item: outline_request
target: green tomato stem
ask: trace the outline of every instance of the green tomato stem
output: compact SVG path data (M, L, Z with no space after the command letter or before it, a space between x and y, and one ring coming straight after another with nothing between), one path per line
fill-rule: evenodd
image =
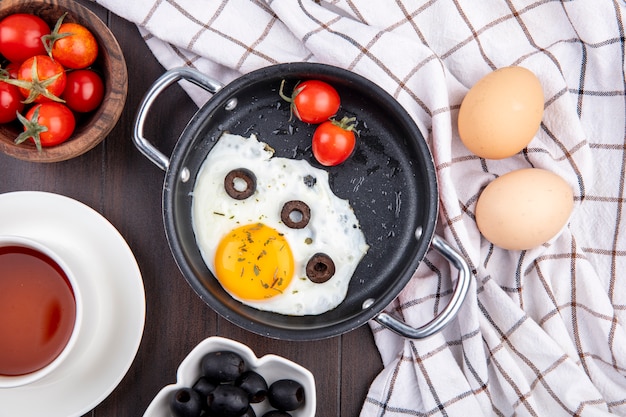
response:
M33 140L39 153L42 152L42 148L40 136L41 133L48 131L47 127L42 125L38 122L40 106L37 106L33 114L32 120L29 120L18 112L17 113L17 117L24 127L25 131L20 134L15 140L15 144L21 144L29 138Z

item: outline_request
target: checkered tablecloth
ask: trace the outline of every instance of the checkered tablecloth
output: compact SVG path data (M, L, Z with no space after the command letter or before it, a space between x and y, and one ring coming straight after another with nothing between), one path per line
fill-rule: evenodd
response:
M625 2L621 0L264 0L95 0L117 14L137 24L152 52L166 68L192 66L226 83L244 73L272 64L293 61L321 62L343 67L369 78L391 93L410 113L424 133L434 157L440 186L440 221L437 231L467 258L474 276L470 292L456 320L439 334L422 341L405 340L374 323L370 324L385 367L372 383L360 416L589 416L626 415L626 218L625 191L626 171ZM549 243L524 252L501 250L480 237L474 218L475 203L483 187L499 175L524 167L540 167L560 174L574 189L575 208L567 227ZM540 78L545 94L545 114L539 131L526 150L503 161L477 159L459 141L456 121L461 100L472 85L488 72L513 64L531 69ZM435 253L430 253L388 311L417 326L427 321L444 306L451 292L450 276L456 273ZM196 88L187 90L199 106L209 98Z

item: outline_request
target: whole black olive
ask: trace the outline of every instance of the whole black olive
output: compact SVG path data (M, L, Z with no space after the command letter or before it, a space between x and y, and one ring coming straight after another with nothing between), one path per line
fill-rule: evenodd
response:
M250 403L258 403L264 401L267 395L268 386L266 381L261 375L254 371L246 371L235 381L235 385L243 389L248 393Z
M292 417L291 414L290 414L285 411L276 410L272 410L267 412L261 417Z
M178 389L173 394L170 401L170 409L174 417L197 417L201 415L203 404L202 396L192 389L188 387Z
M201 396L204 409L208 409L208 404L207 406L206 400L207 396L214 390L217 385L213 383L203 376L196 381L192 387L194 391L198 392Z
M248 394L242 389L233 385L219 385L207 396L207 403L209 407L209 414L224 417L239 417L247 411L249 406Z
M235 352L229 351L217 351L208 353L201 359L201 367L203 375L208 379L213 382L221 383L226 382L233 382L245 371L245 363L242 357Z
M291 411L300 407L305 402L305 392L303 387L299 382L289 379L282 379L276 381L270 385L268 392L268 398L271 405L275 408L284 411Z

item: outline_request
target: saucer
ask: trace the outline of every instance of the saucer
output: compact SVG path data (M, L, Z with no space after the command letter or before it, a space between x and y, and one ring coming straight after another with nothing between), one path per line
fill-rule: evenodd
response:
M22 417L67 417L82 416L103 401L118 385L132 364L140 344L145 322L145 295L141 273L132 252L124 239L110 222L91 208L73 199L53 193L29 191L0 194L0 233L24 236L47 244L63 257L76 274L79 288L83 296L84 314L79 340L64 363L43 379L23 387L0 389L0 417L10 417L18 415Z

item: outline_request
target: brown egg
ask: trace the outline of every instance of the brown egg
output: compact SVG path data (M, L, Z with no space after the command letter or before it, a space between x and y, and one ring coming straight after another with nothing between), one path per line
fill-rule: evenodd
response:
M469 91L463 100L458 114L458 127L461 140L472 153L485 159L502 159L514 155L527 146L538 130L543 116L544 104L543 90L537 77L529 70L522 67L505 67L488 74L478 81Z
M483 190L477 202L475 212L477 225L481 233L487 240L504 249L517 250L531 249L548 241L556 235L568 221L573 208L573 192L568 183L558 175L546 170L534 168L528 168L510 172L494 180Z

